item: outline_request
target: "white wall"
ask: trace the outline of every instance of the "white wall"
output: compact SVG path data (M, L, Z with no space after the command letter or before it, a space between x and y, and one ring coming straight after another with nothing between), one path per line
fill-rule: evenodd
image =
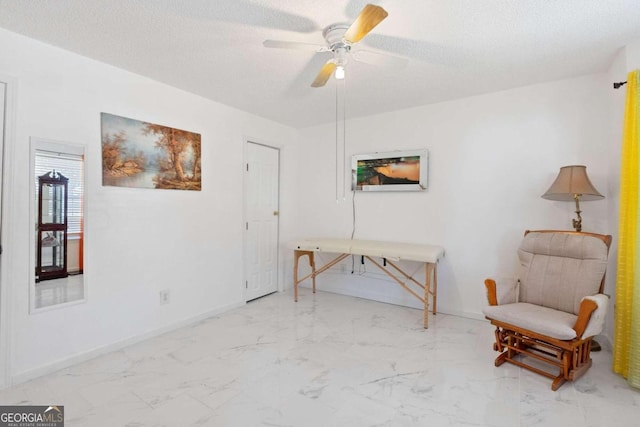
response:
M639 68L640 66L640 40L637 40L630 43L624 48L624 52L626 57L626 63L627 71L629 72Z
M80 272L80 239L68 239L67 248L67 271L71 273Z
M607 193L608 151L610 144L609 96L611 84L605 73L532 86L348 121L347 126L348 154L399 149L424 148L429 150L429 189L419 193L356 193L356 238L437 244L445 248L447 254L439 266L439 311L479 318L486 300L483 280L489 276L515 274L517 267L516 249L525 229L571 229L574 204L549 201L540 197L552 183L562 165L584 164L596 188ZM352 229L350 200L337 204L335 198L334 126L328 125L301 130L300 163L306 167L299 180L297 237L323 236L349 237ZM340 270L352 268L349 261L346 266L334 268L335 273L318 278L319 289L326 289L398 303L413 303L408 294L395 284L384 280L364 281ZM583 231L610 233L607 199L583 204Z
M11 349L10 374L15 382L23 380L125 340L167 329L197 317L243 304L242 269L242 194L244 138L249 136L259 142L276 144L282 147L282 236L289 236L292 184L286 180L295 151L291 146L297 132L292 129L225 106L151 80L35 41L0 29L0 73L18 78L16 138L8 141L13 173L6 177L5 187L12 195L5 226L13 236L9 246L4 248L3 261L10 266L6 283L11 297ZM29 267L29 140L32 136L87 145L85 275L88 299L85 304L29 315L29 284L33 277ZM149 190L101 186L100 111L193 131L202 134L202 191ZM167 288L171 293L171 304L159 306L158 291Z

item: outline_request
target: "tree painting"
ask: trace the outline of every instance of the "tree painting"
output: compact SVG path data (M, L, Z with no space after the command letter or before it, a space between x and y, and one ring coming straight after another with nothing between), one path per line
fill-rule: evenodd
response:
M145 188L201 190L201 138L200 134L156 124L135 120L101 112L103 185Z

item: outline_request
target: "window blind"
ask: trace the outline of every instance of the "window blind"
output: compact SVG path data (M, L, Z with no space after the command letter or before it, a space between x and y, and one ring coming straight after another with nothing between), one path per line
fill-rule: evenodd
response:
M36 197L38 197L38 177L54 170L58 172L68 179L68 219L68 233L81 233L83 224L83 198L84 190L83 167L83 156L65 153L58 153L46 151L36 150L35 157L35 175Z

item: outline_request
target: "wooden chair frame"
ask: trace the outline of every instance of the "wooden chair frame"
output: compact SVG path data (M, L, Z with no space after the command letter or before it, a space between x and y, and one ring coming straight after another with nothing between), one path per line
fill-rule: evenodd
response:
M488 318L492 325L496 326L493 349L501 354L494 361L496 367L506 362L510 363L547 377L553 380L551 388L554 392L567 381L573 381L581 377L593 364L590 356L592 337L581 339L592 313L596 310L597 304L590 300L584 300L581 304L577 320L573 328L576 332L577 339L569 340L560 340L523 328L514 325ZM520 355L528 356L559 369L557 375L528 364L515 358ZM591 233L549 230L540 230L534 232L587 235L599 238L610 248L612 236ZM485 284L490 305L498 305L496 285L495 281L491 279L486 279ZM599 293L603 293L605 278L604 274L600 284ZM527 230L525 236L531 231Z

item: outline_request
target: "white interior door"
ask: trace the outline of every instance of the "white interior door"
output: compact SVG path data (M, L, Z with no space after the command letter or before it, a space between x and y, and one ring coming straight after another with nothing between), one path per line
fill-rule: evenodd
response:
M245 215L245 281L246 293L244 298L248 301L268 294L277 291L278 266L279 170L279 150L274 148L247 141L246 154L247 163L245 169L246 176Z

